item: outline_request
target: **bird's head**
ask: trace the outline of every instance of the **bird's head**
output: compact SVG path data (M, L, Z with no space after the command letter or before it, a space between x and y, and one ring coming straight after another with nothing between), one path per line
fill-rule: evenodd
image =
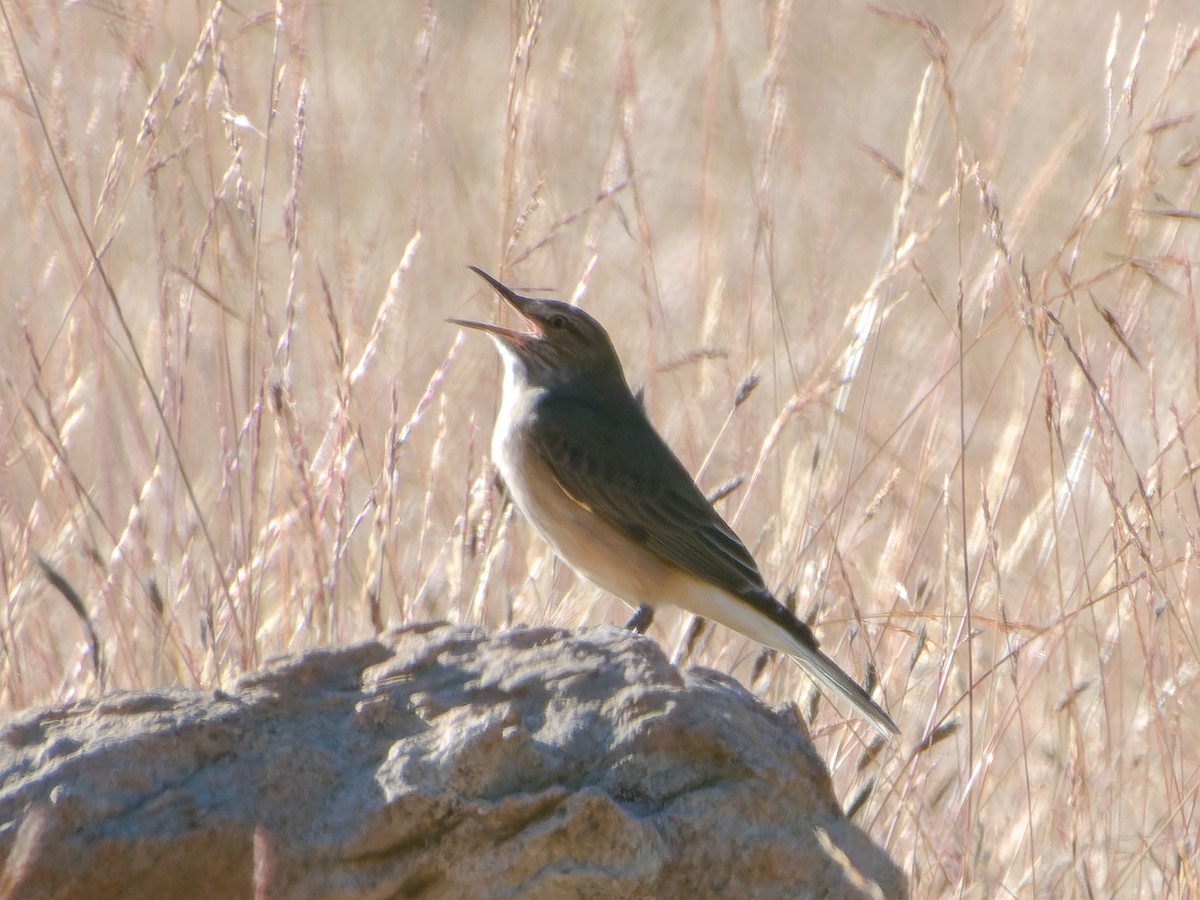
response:
M619 359L608 333L592 316L580 309L561 301L524 297L473 265L470 269L484 279L524 320L529 329L521 331L491 323L454 319L448 322L488 333L510 366L518 367L526 382L537 387L580 387L613 389L618 385L628 393Z

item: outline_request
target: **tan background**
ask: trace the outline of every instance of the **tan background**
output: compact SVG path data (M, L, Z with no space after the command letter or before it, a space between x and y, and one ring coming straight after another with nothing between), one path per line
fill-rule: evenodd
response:
M579 301L607 326L656 423L710 492L738 475L747 480L720 503L781 593L793 588L831 654L861 679L872 662L904 738L861 768L868 731L818 703L813 731L847 805L871 787L856 819L911 872L915 895L1180 895L1196 889L1200 724L1196 653L1200 363L1193 262L1200 254L1199 13L1187 2L1049 4L920 3L901 16L859 4L290 3L265 5L4 2L2 124L0 418L0 711L151 684L219 685L274 653L365 637L378 626L431 617L492 624L622 622L628 611L558 566L520 520L503 521L486 457L500 370L488 343L441 320L500 314L466 264ZM753 677L760 648L713 628L693 659L738 674L769 701L811 707L811 686L784 661ZM675 650L687 620L669 613L651 633ZM38 567L37 555L79 596L77 613ZM735 411L737 389L754 373L763 380Z

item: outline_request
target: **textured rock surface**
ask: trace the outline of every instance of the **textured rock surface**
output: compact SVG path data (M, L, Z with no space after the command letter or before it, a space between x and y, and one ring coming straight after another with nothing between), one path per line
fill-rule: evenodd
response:
M522 629L491 636L482 629L434 625L409 628L351 648L304 652L242 679L230 695L175 691L127 694L23 715L0 726L0 895L15 898L192 898L257 897L605 898L870 896L872 881L885 896L903 896L904 878L887 856L841 816L822 763L791 715L769 710L732 680L703 669L676 671L651 640L607 627L571 634L553 629Z

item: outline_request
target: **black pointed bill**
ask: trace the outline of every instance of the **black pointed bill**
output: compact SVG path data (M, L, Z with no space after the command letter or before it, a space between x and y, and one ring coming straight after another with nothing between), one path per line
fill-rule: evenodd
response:
M529 327L529 331L519 331L502 326L498 324L452 318L445 319L449 323L485 332L496 336L509 345L528 346L530 342L540 339L543 333L540 323L528 311L529 299L521 296L480 268L469 265L470 269L486 281L521 317Z

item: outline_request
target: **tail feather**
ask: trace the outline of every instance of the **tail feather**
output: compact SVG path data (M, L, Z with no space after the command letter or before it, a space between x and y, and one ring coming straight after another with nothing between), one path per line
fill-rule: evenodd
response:
M864 689L835 663L816 648L799 648L789 652L790 656L815 680L832 693L850 703L862 716L868 720L886 740L899 733L899 729L887 713L870 696Z
M888 714L872 699L867 692L835 663L821 652L811 631L765 589L742 596L734 596L724 589L696 577L680 573L680 577L665 584L664 600L702 617L722 624L747 637L789 655L822 687L850 704L886 738L899 734L899 730Z

